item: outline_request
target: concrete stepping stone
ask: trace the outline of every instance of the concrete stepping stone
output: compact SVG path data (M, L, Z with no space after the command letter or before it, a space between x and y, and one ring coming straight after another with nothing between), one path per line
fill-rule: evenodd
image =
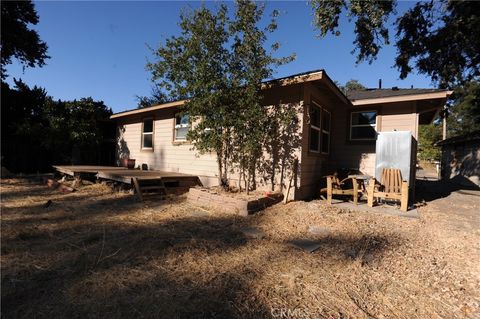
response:
M241 229L242 234L247 238L252 239L261 239L267 236L266 235L262 230L254 227L247 227L249 228L245 228Z
M294 240L290 241L290 245L291 245L296 248L312 253L313 252L321 247L321 243L319 241L307 239L296 239L298 240Z
M330 229L325 227L318 226L312 225L313 226L309 226L308 231L310 234L317 235L325 235L325 236L330 234Z
M190 213L190 216L195 217L208 217L210 214L208 212L204 211L194 211Z

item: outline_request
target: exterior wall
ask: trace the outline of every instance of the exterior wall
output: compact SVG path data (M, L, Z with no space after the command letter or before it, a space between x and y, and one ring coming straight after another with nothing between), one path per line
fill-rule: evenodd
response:
M193 149L193 144L184 142L174 142L174 120L177 109L170 108L139 115L132 115L118 120L117 157L118 165L121 157L135 158L137 167L147 164L149 169L185 173L199 176L204 186L218 186L218 180L216 154L207 154L201 155ZM295 107L299 109L299 129L303 124L303 112L301 108L303 104L303 86L299 84L286 87L276 87L265 92L263 104L267 106L280 103L286 107ZM153 150L141 150L141 141L142 123L145 118L154 118ZM257 189L271 189L270 178L261 172L257 172ZM296 189L300 180L298 176L297 180L292 181L292 188L289 194L292 199L298 199ZM284 171L283 185L288 187L291 171ZM238 187L238 174L230 174L230 184ZM283 182L279 180L281 173L277 170L275 177L276 186ZM291 134L297 134L301 139L302 131L300 130ZM300 148L295 153L296 158L300 158ZM299 148L301 144L295 146Z
M442 148L442 179L451 181L462 186L475 187L480 187L480 140L473 141L461 142L444 145Z
M340 110L334 116L333 124L334 136L332 151L332 158L336 161L332 166L337 168L358 169L363 173L373 176L375 175L375 141L350 141L350 114L352 111L371 110L377 111L377 132L400 131L410 131L416 141L418 138L418 113L416 113L416 102L409 101L407 102L402 102L383 104L377 104L366 106L357 106L352 108Z
M149 169L184 173L189 174L198 175L204 185L211 186L218 184L217 179L217 167L216 156L212 154L199 155L196 151L191 150L192 145L188 143L178 143L174 142L174 120L176 109L164 109L152 113L139 116L131 116L118 122L118 134L117 153L119 158L125 155L136 160L136 167L146 163ZM141 150L141 144L142 122L144 118L150 118L153 117L154 121L153 150Z
M327 94L321 89L310 84L306 84L304 92L304 100L305 102L303 127L302 152L301 161L299 198L308 198L317 196L324 176L328 174L330 169L329 165L329 161L335 157L333 154L337 138L336 134L339 123L337 114L346 108L346 105L338 99ZM310 141L309 108L312 103L314 101L331 113L330 150L329 154L323 154L309 151ZM345 122L343 117L340 122Z
M416 113L416 101L402 102L387 104L381 106L381 113L380 130L378 130L382 132L395 131L410 131L415 139L418 140L418 113Z
M299 111L299 131L291 133L297 137L299 142L295 156L298 160L298 173L292 181L291 198L302 199L317 196L324 176L339 168L358 169L363 173L373 176L375 171L375 141L350 141L350 112L360 110L377 110L377 131L409 130L416 139L418 135L418 116L414 102L382 104L358 107L352 107L347 105L325 88L323 89L310 83L272 88L265 92L263 104L267 106L280 103L286 107L296 107ZM218 186L216 155L212 154L201 155L194 151L191 144L174 142L174 120L176 109L170 108L154 111L148 114L132 115L118 120L118 137L117 150L119 159L124 156L136 159L136 166L147 164L149 169L169 171L197 175L205 186ZM309 151L309 107L313 100L331 113L330 154L320 154ZM154 117L154 151L141 150L142 119ZM270 189L271 185L268 174L257 172L258 189ZM275 182L277 186L281 184L287 188L290 182L291 170L283 173L284 180L280 180L280 171L275 172ZM231 184L238 187L238 175L231 174Z

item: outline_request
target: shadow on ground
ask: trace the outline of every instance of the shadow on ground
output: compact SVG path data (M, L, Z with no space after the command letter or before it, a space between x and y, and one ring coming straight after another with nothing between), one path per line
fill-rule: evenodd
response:
M211 318L267 318L272 316L269 307L255 295L255 284L272 263L290 260L293 264L298 258L339 259L349 261L359 258L366 264L382 257L384 252L403 243L398 239L367 235L356 237L335 234L319 240L320 248L310 255L287 245L296 238L267 238L263 241L246 239L240 229L262 225L262 217L215 216L194 217L186 213L180 213L171 218L151 221L130 219L148 207L129 196L122 198L104 198L98 197L85 196L61 198L46 208L35 202L26 207L3 207L2 214L17 217L6 221L2 218L2 314L5 318L28 317L88 317ZM159 215L163 208L182 202L166 201L154 207ZM18 197L14 194L9 194L11 200ZM45 189L44 194L48 199L49 191ZM35 196L43 194L40 190Z

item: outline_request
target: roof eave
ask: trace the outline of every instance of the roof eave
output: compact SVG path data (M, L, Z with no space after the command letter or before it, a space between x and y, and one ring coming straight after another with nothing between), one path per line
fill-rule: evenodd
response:
M453 91L447 90L446 91L438 92L427 93L406 95L400 96L385 97L379 98L361 99L350 101L354 106L358 106L375 104L384 103L390 103L410 101L420 100L437 99L445 99L453 93Z

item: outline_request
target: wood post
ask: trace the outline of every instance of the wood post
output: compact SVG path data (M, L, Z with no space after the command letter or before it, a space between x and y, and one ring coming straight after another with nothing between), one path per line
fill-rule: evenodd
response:
M401 205L400 210L407 212L408 208L408 195L409 191L408 186L408 182L403 180L401 188Z
M375 181L376 180L372 177L369 182L367 189L367 203L368 207L373 207L374 197Z
M135 190L140 201L143 201L142 192L137 178L136 177L132 178L132 179L134 186Z
M332 178L333 177L329 176L327 178L327 203L331 205L332 204L333 192L333 187Z
M352 178L353 188L353 200L355 205L358 205L358 183L356 179L357 178Z

